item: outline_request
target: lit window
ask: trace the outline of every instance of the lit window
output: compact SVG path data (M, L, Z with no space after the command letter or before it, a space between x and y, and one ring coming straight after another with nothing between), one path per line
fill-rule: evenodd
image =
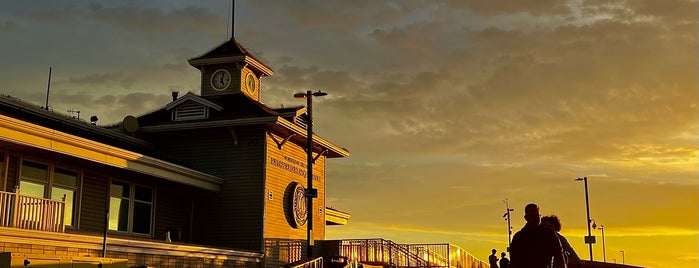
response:
M45 164L31 161L23 160L20 173L19 193L25 195L42 198L47 198L59 201L65 197L65 206L64 223L68 226L74 226L75 200L78 189L78 172L66 169L55 167Z
M151 232L152 217L153 197L153 190L150 188L117 181L113 181L110 188L110 198L109 229L111 230L139 234L149 235Z

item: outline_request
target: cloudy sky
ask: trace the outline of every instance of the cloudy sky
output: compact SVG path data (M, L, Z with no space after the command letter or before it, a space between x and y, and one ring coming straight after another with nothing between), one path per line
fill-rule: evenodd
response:
M566 235L582 258L587 258L584 184L573 179L588 176L591 217L605 228L606 260L620 262L622 249L627 263L655 267L697 267L699 246L699 110L698 0L558 0L494 1L485 0L383 1L356 0L238 1L235 19L235 38L275 71L275 75L262 80L262 100L271 107L304 105L291 97L293 92L322 89L330 94L314 103L317 133L352 152L349 159L334 159L328 162L328 205L353 214L349 225L328 227L328 238L384 238L403 243L455 243L485 261L492 247L503 251L507 246L507 225L503 218L506 198L513 208L512 223L515 232L523 225L523 206L531 201L540 204L543 214L555 213L562 218ZM199 72L185 62L223 43L229 37L229 1L133 1L1 1L0 6L0 92L43 106L49 67L53 67L50 104L55 111L80 110L82 119L97 114L100 124L115 123L128 114L139 115L167 104L171 91L199 93ZM603 248L597 244L593 256L601 261Z

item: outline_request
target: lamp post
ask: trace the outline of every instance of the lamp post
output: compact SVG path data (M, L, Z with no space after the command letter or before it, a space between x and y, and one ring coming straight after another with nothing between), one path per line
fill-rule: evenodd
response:
M509 208L509 203L507 199L504 201L506 205L506 211L504 215L502 216L507 220L508 234L508 243L507 252L509 252L511 244L511 240L512 232L510 212L514 211L514 209L513 208Z
M591 230L591 225L590 227L591 222L590 215L589 203L588 190L587 181L587 177L582 177L584 178L577 178L574 180L579 181L584 181L585 191L586 206L587 216L587 224L588 236L585 237L585 243L589 244L589 251L590 261L593 261L593 250L591 245L595 243L595 239L593 235L592 237Z
M625 263L624 251L623 250L619 251L621 252L622 258L622 265L626 264Z
M604 225L600 225L599 229L601 230L602 239L603 253L603 262L606 262L606 253L605 242L604 229Z
M313 257L313 248L314 244L313 235L313 198L317 198L318 194L317 189L313 189L313 138L312 99L314 97L320 97L328 94L320 91L314 92L308 90L304 93L295 93L293 98L305 98L307 103L307 120L306 124L307 138L306 150L307 156L307 187L304 194L305 194L307 206L307 256L309 259Z

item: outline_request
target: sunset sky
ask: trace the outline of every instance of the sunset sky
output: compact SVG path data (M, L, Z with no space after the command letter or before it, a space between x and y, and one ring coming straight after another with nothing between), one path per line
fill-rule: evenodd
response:
M605 225L606 261L620 263L622 250L627 264L657 267L699 267L699 2L695 0L533 0L513 1L471 0L397 1L364 0L236 1L235 38L276 73L261 80L262 102L271 107L305 105L291 94L309 89L326 91L329 95L314 101L315 133L351 151L351 158L328 160L328 205L352 215L348 226L328 226L328 238L385 238L401 243L453 243L486 261L491 249L505 250L508 241L504 199L510 202L514 232L524 226L523 207L531 201L540 205L543 214L556 214L563 220L563 233L584 260L590 257L582 236L587 235L584 184L573 179L588 176L590 212L597 225ZM125 115L139 115L168 104L171 91L199 93L200 74L186 60L201 55L229 39L229 1L131 1L0 1L0 92L43 106L49 67L53 67L50 104L55 111L80 110L82 119L97 115L103 125L120 121ZM593 256L602 261L601 232L593 229L598 241Z

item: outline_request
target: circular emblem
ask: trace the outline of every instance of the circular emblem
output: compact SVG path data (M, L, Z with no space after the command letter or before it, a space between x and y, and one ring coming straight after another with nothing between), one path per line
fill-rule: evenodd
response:
M290 184L291 192L289 197L290 199L288 205L289 210L291 218L290 221L291 225L296 228L300 227L306 224L307 220L307 204L305 194L305 188L301 185L293 181L291 185Z

